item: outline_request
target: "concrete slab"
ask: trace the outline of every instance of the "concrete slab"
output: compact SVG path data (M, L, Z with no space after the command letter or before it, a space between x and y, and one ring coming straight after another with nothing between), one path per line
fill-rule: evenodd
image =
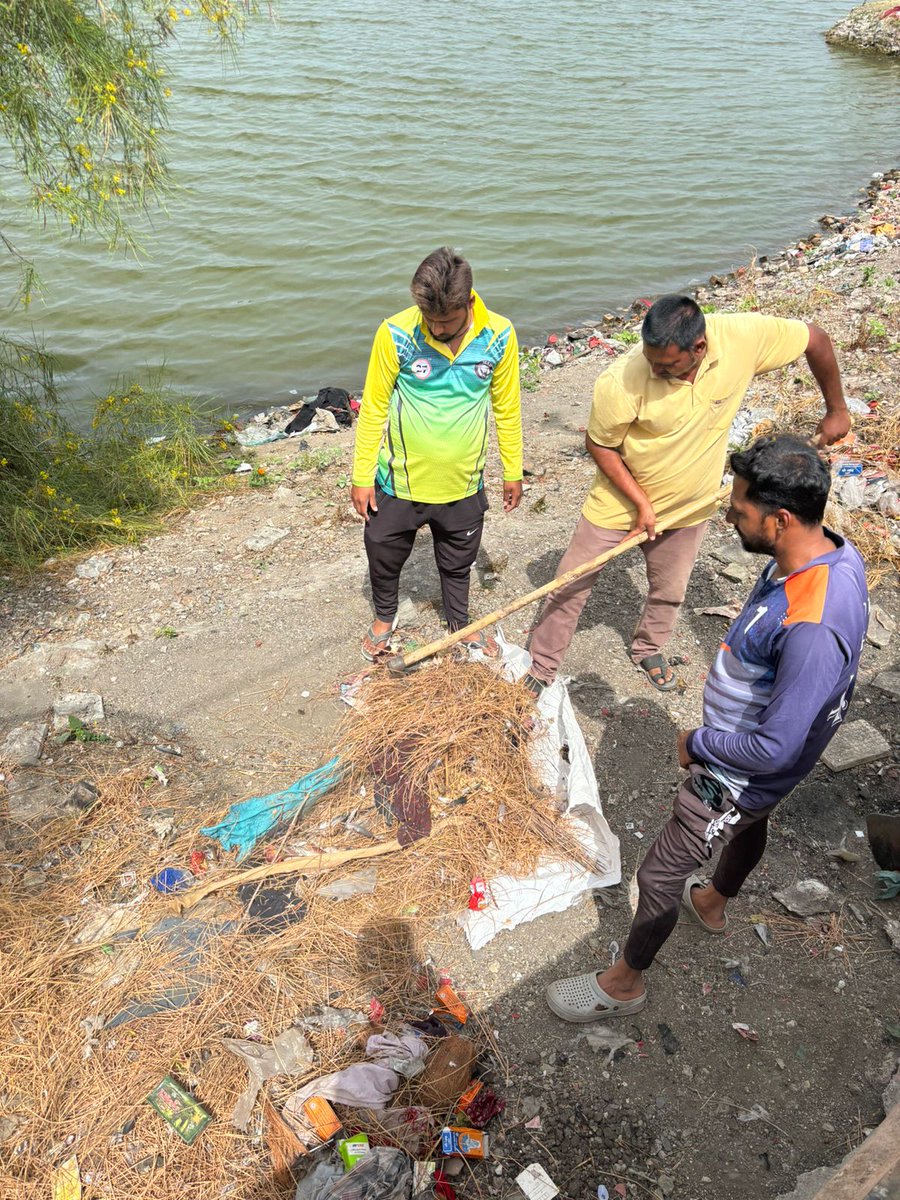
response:
M822 760L831 771L838 772L875 761L890 753L890 745L880 732L864 720L856 720L843 725L829 744L822 756Z

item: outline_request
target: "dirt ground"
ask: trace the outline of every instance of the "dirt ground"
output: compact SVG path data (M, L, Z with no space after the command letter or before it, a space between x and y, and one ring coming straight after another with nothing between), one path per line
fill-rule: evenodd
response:
M874 865L861 832L868 812L900 813L899 697L874 685L879 673L900 670L897 634L884 646L867 644L850 719L863 718L888 738L892 751L873 763L834 774L820 764L777 813L764 864L733 908L729 935L715 939L682 922L649 977L650 1005L637 1019L615 1025L632 1042L610 1057L548 1013L541 992L553 978L607 963L630 923L626 887L604 890L568 911L503 934L477 955L453 937L442 961L474 1005L488 1013L500 1050L493 1081L509 1107L493 1125L493 1157L456 1180L463 1195L519 1195L512 1179L524 1165L539 1161L567 1198L590 1200L604 1184L610 1194L732 1200L785 1194L804 1170L836 1163L883 1117L882 1096L898 1055L884 1024L899 1020L898 961L883 928L900 903L874 901ZM25 720L42 719L60 693L87 691L103 696L110 744L46 748L39 767L5 772L6 785L20 778L62 779L128 762L157 762L191 794L184 824L214 815L233 800L285 785L329 756L330 738L345 709L335 697L339 681L361 669L358 644L371 615L360 526L346 505L352 431L263 446L251 458L267 470L267 487L237 486L173 522L169 531L137 547L106 551L83 578L61 561L28 581L4 580L0 603L0 735ZM708 533L669 654L679 659L679 691L656 694L630 664L624 649L646 589L639 552L624 556L606 570L587 607L565 663L574 704L593 759L607 818L621 840L623 880L631 880L642 853L667 816L677 783L676 734L700 722L703 680L728 621L696 610L742 601L763 562L745 556L721 518ZM541 376L539 390L523 393L526 455L533 469L521 509L505 517L494 458L485 480L492 503L473 587L473 615L479 615L552 578L592 477L582 436L602 353L593 353ZM843 265L840 280L829 265L730 281L714 297L718 308L743 305L751 282L760 308L817 320L835 336L849 394L873 390L896 404L900 356L880 343L854 348L851 332L869 312L900 340L898 305L887 279L900 277L900 241L878 255L875 277L861 283L868 261ZM426 534L403 573L404 631L423 637L439 633L439 587ZM811 876L833 890L835 919L823 929L789 919L772 892ZM816 395L806 370L757 383L748 403L766 403L795 376L804 395ZM900 618L898 577L888 570L872 596L891 621ZM527 608L505 623L506 637L522 644L536 612ZM266 550L248 549L246 541L270 529L284 534ZM827 855L842 844L860 855L850 863ZM759 1040L743 1039L732 1024L747 1023ZM153 748L176 743L181 757ZM753 926L767 926L767 945Z

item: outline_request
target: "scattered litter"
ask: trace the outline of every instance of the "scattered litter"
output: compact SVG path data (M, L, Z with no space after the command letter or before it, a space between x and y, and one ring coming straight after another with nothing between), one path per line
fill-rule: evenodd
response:
M605 1185L602 1184L598 1186L597 1193L597 1200L609 1200L609 1192Z
M441 1132L441 1153L447 1156L461 1156L466 1158L481 1159L489 1157L489 1135L480 1130L463 1127L447 1126Z
M360 1200L364 1197L376 1197L380 1200L409 1200L413 1186L413 1164L407 1154L400 1150L386 1147L375 1147L333 1185L326 1195L328 1200Z
M212 1118L210 1113L168 1074L148 1095L147 1102L175 1131L186 1144L191 1145Z
M242 861L251 851L258 840L288 817L305 816L318 800L337 784L343 774L337 758L333 758L324 765L310 772L285 790L233 804L223 820L217 825L201 828L203 834L219 842L223 850L239 849L237 861Z
M604 1065L609 1066L618 1051L635 1043L632 1038L625 1036L608 1026L598 1025L579 1035L595 1053L602 1051L607 1051L607 1057Z
M533 1163L528 1166L517 1175L515 1181L528 1200L551 1200L559 1194L559 1190L540 1163Z
M345 1166L345 1170L350 1170L357 1164L359 1160L370 1153L369 1137L365 1134L358 1134L354 1136L339 1140L336 1147L339 1155Z
M740 1035L742 1039L754 1042L759 1042L759 1034L748 1025L744 1023L736 1022L732 1022L732 1028Z
M889 900L900 896L900 871L878 871L875 876L877 887L875 899L880 900Z
M755 932L765 946L767 947L771 945L770 934L767 924L760 922L755 922L753 926Z
M536 1115L524 1123L524 1129L540 1130L542 1126L541 1116Z
M346 877L326 883L316 889L316 894L324 898L336 901L341 901L364 895L371 895L375 891L377 883L377 866L370 866Z
M749 986L747 980L742 973L739 967L735 967L728 973L728 979L744 989Z
M263 1083L277 1076L301 1074L312 1067L314 1060L313 1050L303 1033L295 1027L290 1027L274 1038L271 1047L243 1039L222 1038L222 1043L231 1053L245 1061L248 1069L248 1086L236 1102L231 1119L236 1128L243 1131L247 1129L255 1102Z
M252 472L253 468L251 463L245 461L240 463L239 467L236 467L233 473L237 475L240 474L246 474Z
M155 765L150 768L150 772L164 788L169 786L169 779L162 769L159 765Z
M256 882L248 882L237 887L238 898L245 905L248 922L246 929L248 933L264 936L280 931L306 917L307 905L295 897L293 885L289 882L281 885L262 886Z
M180 892L189 888L196 882L194 877L188 872L176 867L167 867L151 877L150 884L156 891L162 894L168 894Z
M825 854L829 859L851 863L857 863L861 861L861 855L855 852L849 850L842 845L836 848L825 850Z
M657 1027L665 1055L670 1056L675 1054L680 1048L680 1041L668 1025L664 1023L659 1023Z
M761 1105L757 1103L747 1109L741 1108L737 1115L737 1120L743 1122L751 1122L757 1120L762 1120L766 1121L770 1120L770 1115L766 1109Z
M53 1171L51 1184L52 1190L52 1200L81 1200L82 1192L81 1180L77 1156L73 1155Z

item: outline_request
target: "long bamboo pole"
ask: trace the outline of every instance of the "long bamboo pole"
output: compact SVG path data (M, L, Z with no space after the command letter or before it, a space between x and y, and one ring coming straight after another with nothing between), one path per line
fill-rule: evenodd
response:
M448 649L463 640L581 577L599 568L609 561L648 540L648 533L644 532L634 537L628 537L611 549L484 616L466 626L440 639L417 648L404 655L392 656L386 664L391 671L401 673L413 665ZM656 533L663 533L679 522L701 510L711 503L720 504L730 493L731 487L727 485L711 496L684 506L670 514L663 523L656 526Z

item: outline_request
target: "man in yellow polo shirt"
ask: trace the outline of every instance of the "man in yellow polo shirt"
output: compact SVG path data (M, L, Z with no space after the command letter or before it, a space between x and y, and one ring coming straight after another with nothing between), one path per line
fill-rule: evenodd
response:
M397 611L400 572L410 553L419 527L430 526L445 613L451 631L467 626L470 573L480 545L487 500L482 482L492 413L503 470L503 508L506 513L517 507L522 495L522 448L518 348L514 327L507 318L489 311L472 287L472 271L468 262L449 247L442 247L425 258L414 274L410 291L416 304L384 321L376 333L361 403L353 462L351 500L357 512L366 519L365 540L376 617L362 642L362 655L372 662L387 651ZM482 632L467 643L489 654L497 654L496 644Z
M816 430L819 444L830 444L847 434L850 424L833 347L825 331L812 324L758 314L723 314L706 317L690 296L664 295L648 310L642 328L642 341L597 379L585 445L598 470L570 545L559 565L558 575L591 560L628 537L647 531L649 540L642 544L650 592L633 636L630 656L658 691L674 689L677 680L661 652L671 635L714 503L700 503L718 490L723 475L729 429L754 376L788 365L804 353L825 400L826 414ZM599 572L593 572L550 595L531 639L532 668L525 682L536 693L553 680L574 635L579 617ZM700 505L694 513L657 536L655 526L694 501Z

